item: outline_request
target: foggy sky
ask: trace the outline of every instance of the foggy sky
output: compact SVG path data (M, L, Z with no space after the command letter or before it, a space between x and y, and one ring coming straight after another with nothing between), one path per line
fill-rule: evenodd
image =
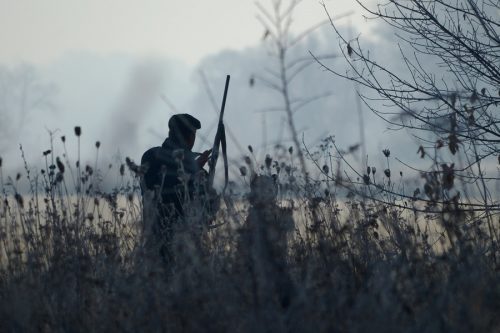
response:
M144 0L140 1L132 0L64 0L22 0L18 1L0 0L0 40L1 44L0 63L17 63L21 61L38 64L45 64L56 61L67 52L86 51L99 55L124 54L140 57L149 56L178 58L191 65L195 65L205 56L223 49L242 49L256 43L262 34L260 23L254 18L257 11L253 0ZM317 0L304 0L300 5L300 11L295 17L293 31L299 31L326 18L322 7ZM357 8L357 14L349 18L356 24L363 22L358 6L351 0L324 1L335 15ZM264 6L270 9L270 1L262 0Z
M8 138L2 137L0 153L4 159L4 167L12 172L23 167L17 144L22 143L31 165L43 165L42 151L51 147L49 131L53 133L56 154L61 155L60 136L66 135L70 158L75 159L76 141L72 131L75 125L82 126L82 162L93 163L95 156L94 142L101 141L100 160L103 166L128 156L137 161L146 149L161 144L168 131L167 125L169 116L176 112L188 112L199 118L203 123L194 148L199 151L209 148L212 144L217 116L200 75L202 71L218 106L221 100L225 74L232 76L226 108L226 126L230 132L228 146L233 171L237 170L248 145L254 146L258 157L271 153L276 142L291 146L290 134L284 124L282 112L264 112L266 108L282 105L282 97L264 86L257 80L253 87L248 83L251 76L264 74L266 67L273 68L276 64L261 38L263 30L257 22L247 26L242 20L240 28L232 30L243 42L227 43L222 47L212 38L214 48L204 46L204 51L179 47L174 41L189 38L189 30L167 42L169 33L165 34L166 51L149 53L133 35L128 49L118 45L108 45L105 38L100 41L110 47L99 46L99 37L93 44L70 47L57 56L41 53L42 62L34 60L24 64L33 75L34 86L48 90L47 103L33 108L26 119ZM356 94L353 84L334 76L314 63L291 86L292 98L308 97L328 92L332 95L309 104L294 116L301 137L309 147L315 147L320 139L333 134L341 148L360 143L358 111L355 106ZM363 108L369 164L378 166L382 163L381 150L389 147L395 156L414 161L418 147L406 132L388 132L382 120ZM316 54L339 54L338 39L331 28L326 26L291 51L291 58L308 56L310 51ZM376 55L381 54L387 61L400 58L389 31L374 29L363 35L366 47ZM303 17L309 17L311 8L315 11L314 18L325 19L325 14L321 6L306 1L306 10L295 13L298 22ZM357 36L368 26L350 23L346 19L342 24L344 33ZM7 73L14 73L20 68L6 60L13 55L3 51L0 58L6 61L0 68ZM20 113L10 108L1 115L10 123L19 123ZM210 28L199 22L188 26L199 31L198 38L205 38L204 33L210 34ZM345 59L340 58L328 61L331 66L345 66ZM253 18L254 6L248 12L235 9L235 16L246 14ZM21 38L32 36L26 26ZM173 5L169 10L187 10L183 7ZM117 20L124 20L120 12L123 8L116 13ZM71 26L64 18L60 27ZM40 93L38 88L29 92L35 96ZM96 25L105 23L97 16ZM228 2L221 1L216 4L230 6ZM351 22L356 22L360 15L352 17ZM165 103L165 96L175 109ZM26 47L23 52L32 52ZM9 128L2 122L2 128Z

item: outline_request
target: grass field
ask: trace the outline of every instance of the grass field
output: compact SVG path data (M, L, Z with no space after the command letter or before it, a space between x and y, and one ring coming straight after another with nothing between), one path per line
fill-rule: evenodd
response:
M5 331L249 331L363 331L476 331L493 332L499 330L500 286L498 255L498 217L492 216L493 233L488 229L485 215L457 206L453 209L439 205L426 213L418 212L423 207L413 203L413 209L364 199L358 196L340 200L328 192L304 192L299 187L285 186L286 178L280 179L282 186L277 198L253 188L250 196L237 196L229 206L222 204L212 228L195 214L174 226L175 231L170 243L173 260L166 262L160 258L158 247L151 243L151 222L143 219L138 179L132 178L110 193L91 190L96 184L91 176L82 184L81 191L67 192L65 182L66 173L45 178L48 185L43 193L15 194L5 182L0 207L0 330ZM285 189L297 192L292 196L283 196Z

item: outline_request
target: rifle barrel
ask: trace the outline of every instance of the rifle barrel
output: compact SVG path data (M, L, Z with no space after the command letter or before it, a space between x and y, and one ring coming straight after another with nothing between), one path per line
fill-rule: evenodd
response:
M225 139L223 119L226 101L229 85L230 79L230 75L227 75L225 85L223 97L219 119L218 126L215 138L211 156L210 157L210 165L208 181L210 186L214 185L213 184L215 173L215 169L217 162L221 140L224 136ZM225 153L225 144L223 149ZM225 159L225 164L226 162L227 156Z
M221 122L223 118L225 107L228 90L230 79L230 75L227 75L226 78L224 93L223 98L222 104L221 106L220 119L219 121Z

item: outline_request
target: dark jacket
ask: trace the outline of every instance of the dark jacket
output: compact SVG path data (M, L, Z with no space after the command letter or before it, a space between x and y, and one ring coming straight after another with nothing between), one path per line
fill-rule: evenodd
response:
M155 200L159 200L160 204L166 206L173 204L179 214L183 215L182 205L183 199L186 195L190 195L193 190L193 177L201 170L196 161L196 154L184 147L167 138L164 142L161 147L154 147L146 151L141 158L141 164L145 169L143 186L146 186L142 190L155 190ZM186 186L185 185L181 179L186 179ZM186 187L188 192L186 194Z

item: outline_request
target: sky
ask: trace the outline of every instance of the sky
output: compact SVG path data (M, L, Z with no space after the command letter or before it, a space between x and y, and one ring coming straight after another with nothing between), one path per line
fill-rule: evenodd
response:
M137 57L144 56L166 57L180 59L190 65L196 65L203 57L223 49L242 49L257 43L262 33L261 23L256 19L257 9L255 2L251 0L140 0L66 0L21 0L17 1L0 0L0 20L2 27L0 34L3 49L0 53L0 61L4 63L15 63L22 61L38 64L46 64L57 60L66 53L73 51L86 51L101 55L120 53L132 55ZM300 12L296 17L293 29L299 31L326 18L324 10L317 0L304 0L299 7ZM352 0L325 1L325 3L334 15L358 9ZM353 15L352 20L359 22L361 15ZM267 1L262 1L263 6L270 8Z
M257 17L258 9L254 1L244 0L177 1L169 0L88 0L84 1L28 0L11 1L0 0L0 82L2 86L0 101L0 154L3 158L5 168L22 169L23 163L19 149L21 143L30 164L37 165L44 162L41 152L52 147L57 154L62 154L59 136L67 136L68 156L75 158L77 141L73 134L73 126L82 126L82 161L93 163L95 156L94 142L101 141L100 161L105 164L129 156L137 162L146 149L161 144L166 135L169 115L179 112L189 112L203 122L194 149L200 151L209 148L213 139L217 114L207 90L211 92L216 104L220 104L226 73L232 76L226 108L225 122L229 133L229 149L233 172L241 164L248 145L253 145L259 157L272 152L276 143L291 144L282 112L265 111L270 107L281 106L282 97L257 80L250 86L250 78L269 75L266 70L276 68L276 60L269 53L269 42L262 38L265 30ZM325 136L334 135L340 146L346 148L359 142L359 115L356 106L356 90L351 83L334 76L313 62L291 86L292 97L297 100L323 94L330 96L311 103L295 114L298 130L305 143L314 148ZM346 35L364 36L367 46L387 60L397 55L387 45L392 45L391 33L364 19L362 10L351 0L324 1L331 16L350 14L336 21ZM387 148L403 154L414 148L412 139L405 133L388 132L384 123L367 110L362 109L370 163L382 163L381 150ZM309 52L319 55L340 55L339 41L332 28L326 24L303 40L290 53L291 58L311 57ZM291 31L293 36L327 18L323 5L315 0L305 0L297 7ZM330 65L343 67L344 58L326 61ZM270 1L260 1L263 7L270 9Z

